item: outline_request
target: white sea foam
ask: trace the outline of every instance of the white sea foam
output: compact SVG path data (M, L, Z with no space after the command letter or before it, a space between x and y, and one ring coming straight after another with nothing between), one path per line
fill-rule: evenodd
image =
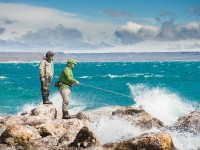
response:
M78 99L73 99L73 97L70 101L69 108L70 111L74 113L77 113L86 109L86 105L81 101ZM58 92L54 94L49 97L50 101L52 101L54 106L55 106L56 109L62 111L62 98ZM21 110L17 113L20 114L23 112L29 112L33 109L37 107L38 104L34 103L27 103L23 105L21 109L21 107L17 109ZM43 101L39 102L42 103L42 102Z
M4 79L8 77L5 76L0 76L0 79Z
M101 144L103 144L113 142L120 140L125 139L136 136L140 135L141 133L140 129L135 127L129 122L126 120L122 118L113 118L111 119L107 117L103 117L105 118L100 118L100 119L91 123L90 126L91 130L99 137Z
M137 127L132 124L127 120L122 118L116 117L111 118L103 116L102 117L95 121L91 122L89 126L92 131L99 137L101 144L125 140L130 138L138 136L144 133L141 129ZM154 132L160 132L158 129L154 128L150 129L152 130L146 130L145 133Z
M129 85L134 98L136 102L135 106L139 107L141 105L145 110L145 111L149 113L154 117L160 120L166 125L172 125L181 116L188 114L193 111L195 110L192 105L187 103L179 96L175 93L169 91L163 88L157 87L153 88L149 88L149 87L143 84L138 84L136 85Z
M20 114L24 112L29 112L33 109L37 107L37 104L33 103L28 103L24 104L22 108L18 108L20 111L17 113Z
M154 74L149 74L141 73L138 73L134 74L130 74L120 75L116 75L108 74L107 76L111 78L117 78L132 77L132 78L141 77L139 76L146 78L160 78L165 77L163 75L159 75L158 73L158 75Z
M76 99L72 97L71 97L69 105L69 110L74 112L77 113L81 111L85 110L86 106L80 99ZM63 102L61 95L60 96L59 92L56 93L51 96L50 95L50 99L53 103L56 108L57 109L62 110L62 100Z
M85 80L85 78L89 79L93 77L91 76L82 76L78 78L84 78Z
M194 135L190 133L186 132L178 132L172 131L174 132L170 131L167 131L167 134L168 132L171 136L174 144L177 149L182 150L199 150L200 148L200 135Z

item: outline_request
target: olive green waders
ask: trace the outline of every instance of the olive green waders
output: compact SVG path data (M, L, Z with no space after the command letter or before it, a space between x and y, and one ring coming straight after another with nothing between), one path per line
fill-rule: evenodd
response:
M45 78L45 81L42 81L41 79L41 90L42 94L43 104L52 104L52 102L48 100L50 99L48 98L49 96L50 86L51 82L51 78Z

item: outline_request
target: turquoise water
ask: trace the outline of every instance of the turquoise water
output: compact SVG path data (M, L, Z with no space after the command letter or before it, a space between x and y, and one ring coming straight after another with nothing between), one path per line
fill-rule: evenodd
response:
M82 85L72 87L71 93L70 110L76 112L88 110L94 110L101 107L105 110L111 110L113 106L134 106L138 107L142 105L146 112L150 113L154 117L160 120L166 125L173 125L180 116L186 115L195 110L200 111L200 79L200 61L196 62L192 61L188 62L184 61L185 62L134 62L90 63L78 63L73 71L74 72L74 76ZM41 98L40 83L38 75L39 73L39 63L0 63L0 115L18 114L25 111L29 111L42 102ZM141 131L123 119L118 119L100 118L98 125L94 123L92 126L104 143L116 141L118 139L127 138L131 135L136 136L148 132L159 132L158 130L154 129L147 131ZM175 146L181 150L187 150L191 149L196 150L200 148L200 135L195 135L185 132L179 133L175 131L167 131L172 137ZM57 109L62 109L62 99L57 89L51 84L50 99ZM55 63L55 75L53 79L53 83L57 81L60 73L66 64L64 63ZM105 140L105 134L107 135Z
M199 109L200 101L200 91L199 87L200 83L199 76L200 78L200 62L128 62L124 63L122 62L102 63L96 62L98 63L78 63L73 71L76 79L83 84L94 86L100 88L100 89L81 85L72 87L72 101L69 108L82 107L82 110L92 109L104 106L110 106L121 105L119 106L134 105L136 102L135 97L138 96L133 93L133 89L139 86L140 88L140 92L148 92L144 90L150 91L156 88L157 89L166 91L169 95L173 93L183 101L192 105L195 109ZM39 72L38 71L39 63L0 63L0 87L1 91L0 98L0 114L15 114L21 111L25 105L34 104L36 105L42 102L41 98L40 83L38 76ZM55 63L55 75L53 79L53 82L57 81L61 70L65 67L65 63ZM56 97L55 96L59 91L51 84L50 98ZM102 89L116 92L116 93L109 92ZM122 96L126 95L131 97ZM158 92L158 97L160 96Z

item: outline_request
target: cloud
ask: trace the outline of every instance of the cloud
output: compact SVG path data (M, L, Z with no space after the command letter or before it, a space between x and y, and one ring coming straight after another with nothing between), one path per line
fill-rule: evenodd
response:
M161 22L163 20L161 18L157 17L155 17L155 19L157 22Z
M73 45L76 49L82 42L82 36L81 32L74 28L66 28L62 25L59 25L54 28L56 29L47 28L41 29L36 32L35 33L30 31L19 39L30 46L44 46L53 47L57 46L60 47L67 46L67 48L71 48Z
M25 50L32 51L40 51L41 49L45 50L49 50L50 49L56 51L67 51L76 50L89 49L87 50L94 49L108 47L112 47L112 45L103 41L101 41L98 43L92 44L88 42L85 42L80 31L74 28L67 28L60 24L54 28L44 28L39 30L35 32L29 31L25 34L20 37L13 40L0 40L0 44L2 49L16 50L19 49L23 51Z
M160 16L163 17L168 17L175 18L175 14L173 12L164 10L161 10L159 13Z
M198 39L200 39L200 23L196 22L191 22L181 26L182 25L174 24L172 20L170 21L165 21L160 28L159 28L155 26L150 26L129 22L124 25L120 26L120 28L116 30L115 34L118 39L124 44L133 44L139 42L141 42L147 40L170 41L179 40Z
M155 38L159 31L159 28L153 26L149 26L135 23L131 22L129 22L124 25L120 26L120 28L116 30L115 35L118 39L120 39L123 44L131 44L146 40L153 39Z
M0 35L4 33L5 32L5 28L0 27Z
M6 24L14 24L16 21L15 20L3 19L3 23Z
M29 31L33 32L34 33L41 29L48 28L54 28L61 23L64 27L77 29L82 34L82 38L86 41L87 40L92 44L97 42L98 41L102 42L101 41L105 40L105 36L107 37L106 39L108 43L112 41L115 37L114 37L113 33L118 26L119 25L111 23L105 22L100 22L92 20L91 20L85 16L81 16L83 15L73 13L61 11L56 9L41 7L29 5L9 3L0 3L0 11L1 9L0 17L0 21L4 20L4 27L6 31L3 36L0 37L2 39L9 40L13 40L17 37L19 38L25 34ZM102 32L106 33L103 35L98 33L104 33ZM14 33L12 32L16 33L18 34L12 34Z
M161 10L158 15L159 16L155 17L155 20L159 23L163 23L170 20L175 20L176 18L176 17L175 13L174 13L170 11L165 10Z
M128 18L133 17L133 15L129 13L125 12L119 11L108 9L109 10L104 10L103 13L109 16L114 17Z
M167 21L165 22L164 22L161 28L160 32L157 37L158 39L163 40L179 40L196 39L200 39L200 24L197 22L191 22L182 26L178 25L174 25L173 21Z
M190 13L194 14L198 16L200 16L200 8L199 7L197 8L191 7L190 9L189 7L187 11Z

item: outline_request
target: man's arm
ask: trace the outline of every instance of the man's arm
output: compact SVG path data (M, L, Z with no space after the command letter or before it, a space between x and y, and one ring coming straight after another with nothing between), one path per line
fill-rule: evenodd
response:
M40 69L40 78L44 78L45 76L45 60L42 60L40 64L39 71Z

